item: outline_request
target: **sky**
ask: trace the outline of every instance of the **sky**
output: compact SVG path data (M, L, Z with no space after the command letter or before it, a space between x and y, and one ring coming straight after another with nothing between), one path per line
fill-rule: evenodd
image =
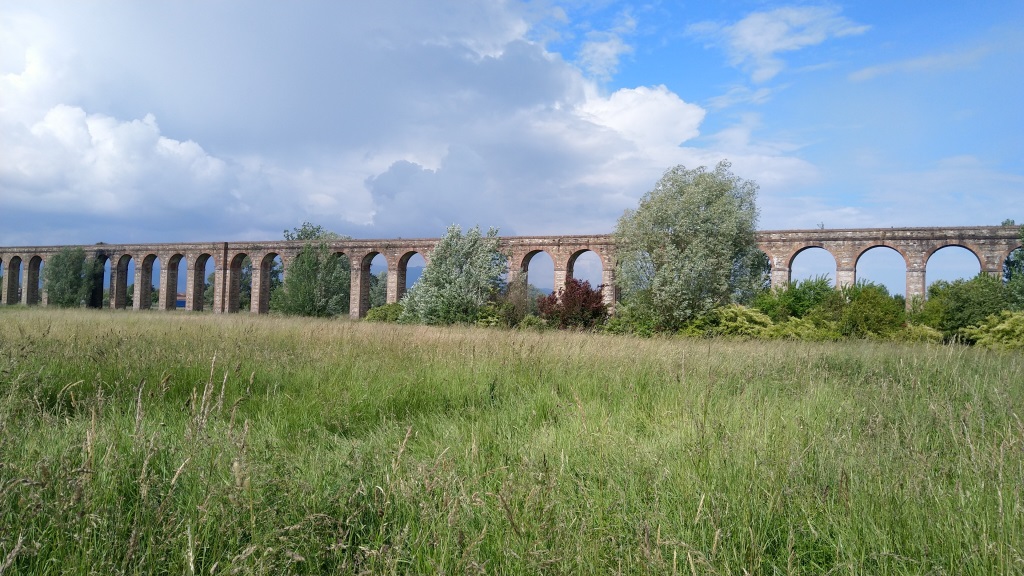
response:
M736 175L759 183L760 229L985 225L1024 220L1024 3L1017 0L923 2L615 1L479 1L274 2L233 0L157 2L0 0L0 245L257 240L273 240L306 220L357 238L439 237L449 224L499 228L502 235L609 233L669 167L681 164L691 169L729 160ZM902 292L902 261L882 249L869 251L862 276L878 275L894 292ZM815 269L810 254L794 276L833 272L831 260Z

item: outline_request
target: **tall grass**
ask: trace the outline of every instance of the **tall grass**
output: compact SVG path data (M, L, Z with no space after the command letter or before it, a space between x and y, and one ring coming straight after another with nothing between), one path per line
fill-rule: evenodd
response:
M0 311L0 574L127 573L209 574L360 573L918 574L923 573L1011 574L1024 572L1024 358L960 347L863 342L821 344L677 339L644 340L587 334L432 328L268 317L4 309Z

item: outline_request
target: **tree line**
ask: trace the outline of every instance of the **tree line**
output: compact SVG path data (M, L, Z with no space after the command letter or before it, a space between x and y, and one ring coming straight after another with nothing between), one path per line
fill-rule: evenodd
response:
M371 276L369 320L438 325L469 324L515 328L572 328L638 335L673 334L816 340L871 338L924 341L957 341L1002 347L1024 347L1024 250L1015 250L1006 261L1001 279L983 273L972 279L932 283L925 298L908 303L879 284L864 281L835 289L827 277L798 281L780 289L770 289L768 258L757 247L755 236L758 217L756 183L734 175L725 160L712 169L671 167L633 210L625 211L614 232L618 261L616 272L621 294L612 314L602 298L601 287L571 278L554 294L541 294L522 277L507 280L508 258L499 249L498 229L449 227L433 250L421 277L398 303L386 304L386 272ZM342 237L308 221L284 234L285 239L304 242L282 282L279 265L271 273L271 312L324 318L349 314L351 263L331 250L328 242ZM89 297L93 279L102 276L80 248L63 250L51 258L43 272L51 304L74 307ZM244 308L251 297L251 264L243 264L241 304ZM212 304L212 277L204 297Z

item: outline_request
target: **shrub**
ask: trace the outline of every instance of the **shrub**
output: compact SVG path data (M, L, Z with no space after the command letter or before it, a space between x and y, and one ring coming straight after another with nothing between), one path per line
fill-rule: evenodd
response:
M629 334L644 337L653 336L658 330L658 318L651 308L620 303L616 308L614 313L606 321L602 328L606 333L622 335Z
M391 303L369 309L365 317L365 321L376 322L381 322L390 323L397 322L403 311L403 305L400 303Z
M841 292L846 302L842 310L840 322L840 330L843 335L851 337L890 336L902 329L905 322L905 300L899 296L890 296L885 286L868 282L858 282L857 284L843 288Z
M763 338L768 335L773 324L771 318L759 310L736 304L730 304L713 310L709 315L685 328L681 332L685 334L708 336L727 336L753 338Z
M807 279L789 284L781 289L766 291L760 294L755 298L753 306L767 315L775 322L781 322L790 317L803 318L813 309L836 299L837 291L833 288L832 281L826 276L818 276L813 279Z
M967 327L962 331L964 336L969 340L980 346L1010 350L1024 350L1024 312L1003 311L998 314L991 315L976 326Z
M516 328L523 330L531 329L539 331L548 328L548 324L544 319L532 314L528 314L521 319L517 325Z
M782 322L775 323L766 331L765 336L768 338L809 341L836 341L842 339L842 335L839 330L836 322L824 321L817 322L810 318L801 318L791 317Z
M902 330L894 334L894 338L901 341L914 342L919 342L942 343L944 339L942 332L926 325L908 323Z
M942 331L947 340L958 337L971 340L963 330L968 327L980 324L989 317L1011 307L1012 303L1008 288L997 278L981 272L979 275L969 280L958 279L952 282L939 281L929 287L928 298L920 308L915 308L911 315L911 320L915 322L925 324Z
M591 288L589 281L583 281L573 278L568 278L564 287L559 290L557 294L552 294L538 299L538 307L540 311L540 316L550 324L560 329L569 328L590 328L602 322L607 314L607 307L604 303L601 287Z

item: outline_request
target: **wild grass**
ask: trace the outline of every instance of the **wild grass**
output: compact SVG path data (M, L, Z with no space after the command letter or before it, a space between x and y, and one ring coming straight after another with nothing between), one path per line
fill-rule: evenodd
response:
M592 334L433 328L287 318L0 308L0 574L316 574L616 574L1010 574L1024 572L1024 364L1022 355L951 346L865 342L804 343L682 339L640 339Z

